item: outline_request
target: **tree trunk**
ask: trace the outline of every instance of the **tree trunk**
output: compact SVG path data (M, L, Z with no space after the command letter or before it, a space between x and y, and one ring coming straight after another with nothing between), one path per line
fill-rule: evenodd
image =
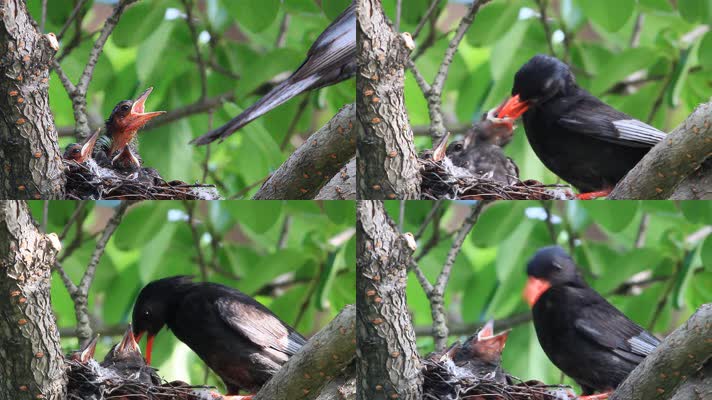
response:
M28 12L24 0L0 0L0 116L0 158L2 165L0 172L0 199L54 199L63 197L65 179L53 116L50 109L48 95L49 68L57 47L56 40L53 35L44 35L39 32Z
M44 235L35 227L26 204L20 201L1 201L0 206L0 393L0 398L17 400L28 399L64 399L66 395L64 360L59 341L59 334L52 311L50 299L50 288L51 268L61 247L60 241L55 234Z
M382 201L358 201L357 212L357 279L356 288L357 316L356 320L357 338L358 374L357 391L359 399L420 399L422 395L422 381L420 360L416 345L416 339L406 300L407 269L413 252L404 235L399 234L393 221L387 216Z
M405 66L414 43L408 34L399 35L391 29L384 14L380 0L357 0L357 63L359 70L357 77L357 115L361 125L357 144L358 178L357 186L360 199L419 199L421 180L415 147L413 141L413 134L405 107L404 90Z

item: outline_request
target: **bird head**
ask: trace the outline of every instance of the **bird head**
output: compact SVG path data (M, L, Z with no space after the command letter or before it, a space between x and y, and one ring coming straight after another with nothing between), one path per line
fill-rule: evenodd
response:
M176 302L180 297L177 293L181 288L192 285L192 278L188 276L177 276L162 279L151 282L144 287L139 294L133 309L132 315L133 335L134 333L137 343L145 333L147 335L146 356L147 363L150 365L154 338L163 327L171 316L172 310Z
M515 119L522 115L529 109L567 91L575 83L575 79L568 65L554 57L539 54L535 56L520 68L515 75L512 91L512 95L499 110L498 117L507 117Z
M93 358L95 353L96 347L98 340L98 336L93 338L93 339L86 343L86 345L79 350L72 352L69 356L70 359L85 364L91 359Z
M78 163L82 163L88 160L92 156L93 150L98 139L100 135L100 129L97 129L94 134L87 138L82 144L74 143L70 144L67 146L63 155L63 158L67 160L73 160Z
M527 273L529 277L523 294L529 305L533 306L542 295L553 286L574 283L578 283L582 279L573 260L565 250L558 246L549 246L539 249L536 253L530 260L527 265Z
M130 323L120 342L112 347L105 357L104 363L110 363L125 362L143 364L143 360L140 349L137 342Z
M456 364L474 360L480 360L492 364L498 365L501 359L501 355L504 348L510 331L508 330L495 335L493 330L494 324L491 319L487 324L474 335L469 338L461 347L453 348L457 351L451 351L449 355Z
M125 100L118 103L113 110L109 118L106 122L107 133L112 139L112 144L110 150L109 156L126 146L135 136L137 131L153 118L165 113L165 111L149 112L145 112L145 102L154 88L150 87L135 100Z

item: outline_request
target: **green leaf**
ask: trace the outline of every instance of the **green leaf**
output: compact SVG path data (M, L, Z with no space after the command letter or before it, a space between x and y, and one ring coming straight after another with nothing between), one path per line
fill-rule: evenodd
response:
M585 16L582 10L574 0L562 0L560 3L560 12L564 25L568 31L575 31L582 25L585 20Z
M678 204L683 214L688 221L695 223L699 223L703 224L712 222L712 202L704 201L680 201Z
M683 261L681 270L676 275L674 284L672 297L673 305L677 310L684 306L684 294L694 274L693 261L697 248L692 251L689 251Z
M500 80L504 78L509 68L514 64L513 61L518 54L517 52L521 45L532 21L526 20L524 21L517 21L512 28L493 45L490 61L490 72L494 80Z
M322 203L327 216L336 224L347 224L352 225L356 219L355 208L355 201L326 201Z
M124 10L119 22L112 33L111 38L118 47L134 47L146 42L148 38L156 28L162 25L168 4L164 2L140 2ZM161 45L161 43L154 43L154 45Z
M698 58L699 64L708 68L712 67L712 31L708 31L703 38L698 49Z
M585 14L591 21L600 26L607 31L611 32L615 32L621 29L632 15L635 8L635 0L598 0L594 1L586 0L578 0L577 2Z
M613 207L609 201L582 201L579 202L593 220L595 222L606 230L613 232L620 232L632 222L637 213L639 205L639 201L616 201Z
M324 263L324 268L321 274L319 275L314 299L315 303L314 305L318 311L322 311L330 308L330 303L329 299L331 288L332 288L337 271L335 264L337 253L336 251L330 251Z
M228 202L227 209L240 224L249 228L256 233L263 233L270 229L279 219L282 213L283 206L283 202L279 200L270 200L266 201L242 201Z
M222 3L231 15L238 21L240 25L252 32L260 32L264 30L272 24L278 14L281 4L281 0L242 0L238 1L230 0L223 0Z
M524 209L527 207L526 202L498 202L490 205L484 209L479 218L477 223L469 235L470 239L475 246L482 247L496 246L505 238L512 234L513 231L525 220Z
M471 44L475 46L487 46L497 41L517 23L517 18L521 5L515 3L499 1L500 2L493 2L481 8L477 14L474 22L466 35L466 40Z
M350 5L351 1L349 0L322 0L322 9L329 19L333 20L339 15Z
M678 6L681 16L687 21L691 23L700 22L709 22L709 19L712 14L712 3L708 0L678 0Z
M712 235L708 235L703 244L701 248L701 252L700 254L702 262L704 266L708 271L712 272Z

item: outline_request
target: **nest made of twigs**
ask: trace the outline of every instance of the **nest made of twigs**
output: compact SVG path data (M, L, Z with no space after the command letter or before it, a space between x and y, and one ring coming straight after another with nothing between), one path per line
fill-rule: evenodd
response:
M535 400L572 400L578 398L570 387L561 385L546 385L537 381L530 381L524 382L514 377L507 375L507 382L501 382L485 377L477 377L472 375L459 373L453 370L452 365L448 365L448 361L440 361L429 359L423 359L423 400L430 400Z
M68 370L68 400L165 400L219 400L220 396L213 388L204 386L191 386L183 382L162 382L153 371L155 378L152 382L145 382L133 377L124 377L112 369L100 367L95 360L85 363L74 360L66 359Z
M214 185L190 184L179 181L172 181L168 182L161 178L155 169L149 168L142 168L133 172L125 173L97 165L95 161L91 159L86 162L79 164L73 161L64 160L66 180L65 189L67 199L89 199L98 200L102 199L139 200L219 200L220 196Z
M428 158L419 158L422 179L421 186L421 199L429 200L437 199L488 200L566 200L575 198L572 189L565 185L552 184L548 185L532 180L521 181L517 178L514 184L509 184L495 181L485 176L476 176L467 170L453 165L448 158L438 161Z

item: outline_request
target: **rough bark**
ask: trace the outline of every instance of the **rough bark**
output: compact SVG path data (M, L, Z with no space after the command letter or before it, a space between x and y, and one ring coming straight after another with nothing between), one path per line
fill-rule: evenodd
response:
M413 133L409 122L404 100L404 70L413 46L412 40L408 34L399 35L390 27L379 0L357 0L357 62L359 69L357 77L357 115L362 127L359 131L359 138L357 146L358 172L357 182L359 199L418 199L420 194L420 177L416 152L413 142Z
M21 0L0 1L0 158L2 165L0 172L0 199L45 199L62 198L64 193L64 177L54 120L49 105L48 90L49 68L56 49L56 39L51 43L52 37L40 33L28 12L25 2Z
M66 396L64 360L59 341L59 334L52 311L50 299L50 288L51 268L61 247L58 237L54 234L43 235L34 225L26 204L21 201L1 201L0 209L0 398L17 400L28 399L62 399Z
M280 199L312 199L318 194L320 189L354 156L356 149L356 134L354 128L356 117L356 107L351 104L345 106L323 127L316 132L301 146L280 167L262 186L252 199L257 200Z
M342 376L342 372L353 362L356 344L355 327L356 309L352 305L344 308L331 322L312 338L308 342L302 349L287 362L257 394L253 400L314 399L321 394L324 388L328 387L331 392L335 387L329 383ZM326 400L331 397L319 397Z
M393 222L387 215L382 202L362 200L357 205L357 279L356 288L357 314L357 341L358 399L420 399L422 395L422 381L420 361L415 342L416 338L407 305L406 295L407 267L413 252L405 236L398 233Z
M671 399L677 391L678 387L690 377L696 376L703 366L712 359L712 302L701 306L688 321L664 339L657 349L644 360L615 391L609 400L664 400Z
M678 185L673 194L671 195L670 200L712 200L712 157L703 163L700 167Z
M352 158L319 192L315 198L317 200L356 200L356 159Z
M708 102L697 107L694 112L661 142L656 145L616 186L608 199L669 199L681 182L699 168L704 161L712 155L712 102Z

